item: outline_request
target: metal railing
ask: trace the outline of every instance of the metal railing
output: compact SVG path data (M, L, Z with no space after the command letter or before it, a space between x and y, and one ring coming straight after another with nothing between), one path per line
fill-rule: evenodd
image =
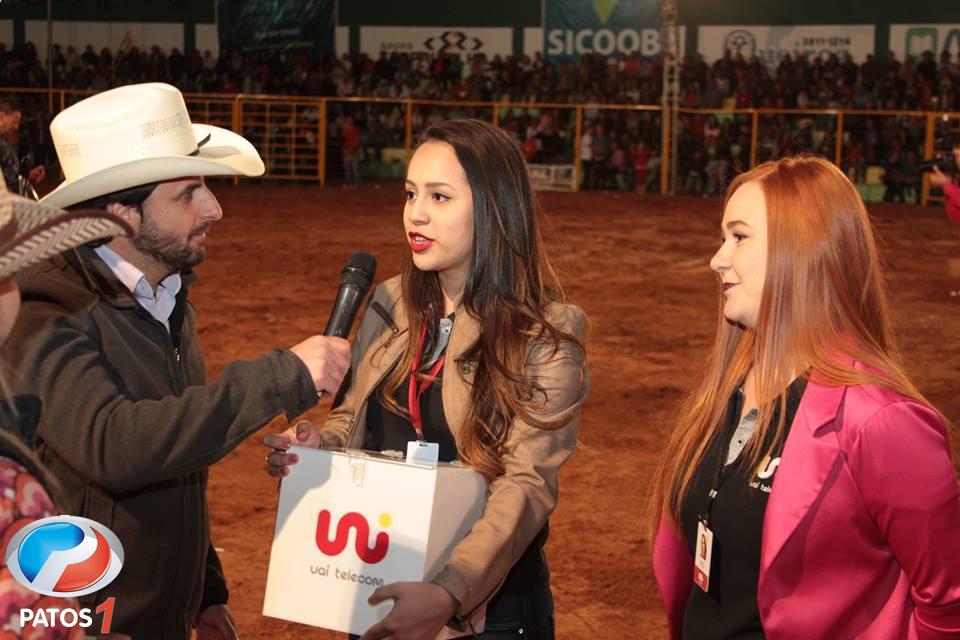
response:
M960 113L905 111L750 109L677 109L676 129L662 107L643 105L468 102L410 99L201 94L184 94L193 120L230 129L248 138L260 152L267 169L263 178L320 182L347 179L347 169L356 169L352 179L400 179L419 133L432 122L449 118L476 117L504 127L519 141L530 164L566 166L573 178L570 188L652 189L663 194L679 192L717 193L730 175L769 159L800 151L815 152L830 158L856 181L865 197L875 197L890 166L887 158L876 157L883 150L896 145L907 162L931 157L945 135L960 133ZM46 126L53 115L95 91L0 88L0 93L21 101L25 120L32 118ZM344 157L341 134L348 118L363 132L356 156ZM916 199L923 203L939 199L931 190L927 174L908 178L916 181ZM582 143L586 131L606 142L591 148L592 159L582 158ZM678 136L677 172L671 176L671 136Z
M676 175L672 176L671 192L682 191L685 170L695 174L703 170L700 166L725 165L730 173L752 168L761 162L801 152L812 152L831 159L849 176L866 200L886 199L890 194L924 203L943 197L932 194L928 174L916 171L913 167L922 160L931 157L938 145L942 146L950 136L960 134L960 114L917 111L817 109L811 110L776 109L681 109L677 135L682 142L690 132L710 149L710 137L725 129L729 146L722 157L703 157L681 154L681 163ZM723 180L717 179L714 183L722 185Z

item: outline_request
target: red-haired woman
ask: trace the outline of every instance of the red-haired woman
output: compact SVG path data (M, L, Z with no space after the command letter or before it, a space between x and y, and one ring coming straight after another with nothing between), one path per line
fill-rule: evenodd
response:
M766 163L735 179L727 192L721 228L723 243L710 262L720 281L722 309L715 343L703 376L684 403L666 448L653 496L657 516L653 567L667 611L672 638L872 639L885 640L960 638L960 498L944 422L909 379L896 348L875 239L866 210L853 185L835 166L820 158L804 157Z
M553 607L544 552L548 519L557 502L557 473L575 446L581 406L587 391L587 372L583 340L586 320L581 310L565 301L541 242L537 205L521 150L505 131L479 120L453 120L430 125L408 166L402 223L409 248L404 272L377 287L354 342L351 375L320 432L309 427L267 437L269 473L283 477L298 456L284 452L295 437L299 445L405 451L407 442L419 438L439 444L440 461L460 460L483 474L490 484L484 515L455 547L448 562L431 581L398 583L376 589L370 601L397 600L389 615L364 635L362 640L432 640L451 618L465 618L486 602L486 625L479 639L515 637L548 640L554 638Z

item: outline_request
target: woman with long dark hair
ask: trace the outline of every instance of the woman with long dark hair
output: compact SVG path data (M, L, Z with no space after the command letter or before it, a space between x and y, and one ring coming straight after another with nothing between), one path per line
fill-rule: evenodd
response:
M727 190L721 227L722 245L710 262L720 281L720 311L716 338L704 370L682 407L666 446L653 491L654 570L665 603L672 638L705 640L734 638L910 640L960 638L960 499L945 422L908 377L895 340L879 255L868 214L852 183L834 166L821 158L801 157L765 163L735 179Z
M390 584L375 591L372 601L397 600L390 614L363 638L431 639L453 618L465 620L481 605L488 604L485 632L479 637L554 638L553 607L544 552L548 519L557 502L557 473L574 449L581 408L588 386L584 345L585 317L580 309L567 303L544 250L539 227L539 210L520 149L504 131L478 120L455 120L434 124L424 132L407 170L403 224L409 251L404 272L377 287L356 335L351 374L321 430L301 425L280 436L267 436L266 444L278 450L268 455L269 473L282 477L298 457L284 452L291 444L405 451L407 442L416 438L438 443L440 461L459 460L482 473L490 487L484 515L453 551L450 560L430 582Z

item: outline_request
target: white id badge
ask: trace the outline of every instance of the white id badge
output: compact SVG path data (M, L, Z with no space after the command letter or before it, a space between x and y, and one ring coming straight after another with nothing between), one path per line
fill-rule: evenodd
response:
M710 569L712 557L713 535L712 531L706 526L703 520L698 520L697 539L695 547L695 551L694 574L693 578L694 582L703 592L709 592Z
M406 463L432 467L436 467L438 463L439 447L438 443L425 442L416 440L408 442L406 456Z

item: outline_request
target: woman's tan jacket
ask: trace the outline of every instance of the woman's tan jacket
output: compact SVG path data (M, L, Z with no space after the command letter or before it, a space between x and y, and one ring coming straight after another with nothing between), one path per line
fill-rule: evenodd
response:
M551 344L538 343L531 348L526 369L546 391L547 399L534 414L540 419L564 426L548 430L537 428L516 419L512 424L503 461L506 471L490 484L485 512L464 539L454 548L452 556L432 582L446 588L460 603L457 617L466 617L495 594L508 573L546 523L558 500L558 472L575 447L582 403L588 391L589 381L584 353L575 345L564 342L556 354ZM379 302L390 314L397 328L393 328L369 306L363 317L355 339L349 381L320 431L324 447L362 448L367 438L366 413L369 396L400 359L408 341L406 316L400 296L399 275L376 287L370 303ZM445 416L455 439L466 417L474 367L460 357L478 338L479 324L460 306L446 350L447 362L457 366L447 368L442 380L442 399ZM554 304L548 311L549 318L558 328L584 339L586 317L577 306Z

